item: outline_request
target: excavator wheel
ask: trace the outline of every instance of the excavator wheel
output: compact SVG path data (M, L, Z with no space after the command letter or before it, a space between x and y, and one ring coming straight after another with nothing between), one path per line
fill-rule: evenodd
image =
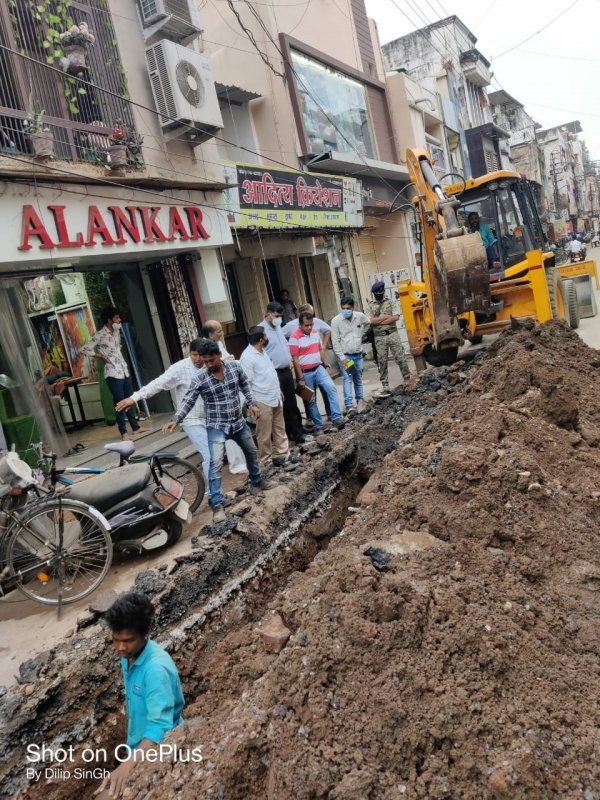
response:
M547 285L552 313L554 319L564 319L569 322L569 317L561 280L560 274L555 266L548 266L545 271Z
M436 350L431 344L424 346L423 355L426 361L434 367L449 366L457 360L458 351L459 347L453 347L440 350Z
M573 280L567 279L562 281L561 289L563 293L563 298L567 313L568 322L571 328L574 329L579 328L580 318L576 288Z

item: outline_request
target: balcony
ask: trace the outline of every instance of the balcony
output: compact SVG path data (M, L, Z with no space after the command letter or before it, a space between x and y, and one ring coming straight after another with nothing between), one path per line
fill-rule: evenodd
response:
M66 62L55 31L52 39L44 19L36 19L34 7L27 3L13 4L0 0L0 156L4 154L3 169L11 157L15 168L33 154L31 141L23 126L33 104L44 111L43 121L53 134L55 158L74 163L102 166L108 162L109 134L118 122L129 131L133 139L137 138L127 91L127 80L121 64L110 14L99 0L75 3L68 10L74 24L86 22L96 41L87 47L85 66L65 72Z
M480 87L484 87L490 85L493 73L490 68L491 65L477 49L471 49L461 53L460 58L461 67L465 78L474 84Z

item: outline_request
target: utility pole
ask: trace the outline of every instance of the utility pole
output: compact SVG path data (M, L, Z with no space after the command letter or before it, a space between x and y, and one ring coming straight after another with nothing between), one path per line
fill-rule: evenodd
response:
M555 214L559 214L559 200L558 177L563 171L560 161L560 154L556 151L552 151L550 159L550 165L549 174L552 182L553 188L554 204Z

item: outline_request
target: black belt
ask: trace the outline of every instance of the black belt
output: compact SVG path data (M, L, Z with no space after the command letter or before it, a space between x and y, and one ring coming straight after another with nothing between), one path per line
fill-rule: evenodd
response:
M320 364L312 368L304 369L303 368L303 373L307 373L312 372L316 370L321 366L323 366Z

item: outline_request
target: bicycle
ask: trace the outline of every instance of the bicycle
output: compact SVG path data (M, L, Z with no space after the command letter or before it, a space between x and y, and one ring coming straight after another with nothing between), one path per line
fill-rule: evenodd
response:
M30 490L36 488L33 474L27 465L15 458L10 460L5 456L0 461L1 472L13 471L14 476L10 483L0 483L0 598L16 588L27 597L43 604L60 606L78 601L90 594L102 583L111 565L113 548L108 523L97 510L83 503L66 498L59 494L28 500Z
M183 498L189 506L190 512L194 513L200 506L206 490L206 485L203 471L187 460L178 457L175 453L165 452L156 452L148 454L135 453L135 444L131 441L123 441L105 445L105 449L119 455L119 463L117 468L131 463L150 462L157 472L159 479L163 474L181 483L183 487ZM66 486L72 486L74 481L70 480L66 475L95 475L103 473L112 468L96 467L66 467L57 472L56 482ZM43 445L39 443L32 448L37 452L38 462L46 475L44 465L50 460L50 456L43 451Z

